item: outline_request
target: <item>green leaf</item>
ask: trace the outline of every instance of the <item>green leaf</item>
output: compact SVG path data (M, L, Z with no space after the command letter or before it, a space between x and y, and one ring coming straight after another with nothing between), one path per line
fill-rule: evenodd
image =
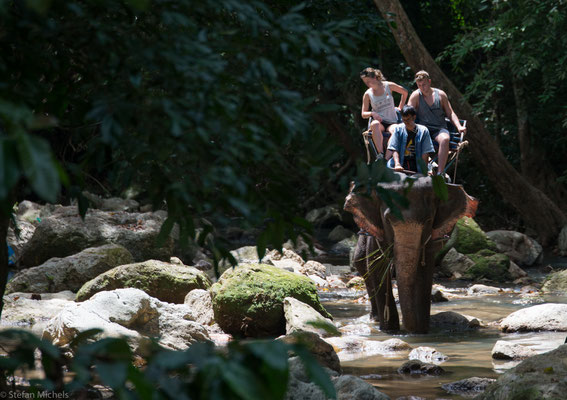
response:
M21 165L25 175L36 194L45 200L51 202L55 202L60 189L59 171L52 157L49 144L43 139L22 132L17 136L18 144L18 153Z
M156 387L146 378L140 370L132 365L128 365L128 379L134 386L137 394L141 400L151 400L158 396L154 396L154 392L156 391Z
M128 373L128 363L120 362L98 362L94 365L96 366L96 370L101 379L103 383L109 386L114 389L120 388L124 386Z
M231 361L222 366L221 373L223 378L234 393L244 400L266 400L266 393L262 390L261 390L263 383L259 380L257 375L245 365L234 361ZM251 367L255 368L258 366L253 366Z
M444 202L448 201L448 188L442 176L438 175L436 175L432 177L432 182L435 195L439 198Z
M267 364L273 369L279 371L286 371L288 368L288 360L287 355L288 347L285 343L275 340L269 341L256 341L248 343L245 346L250 352Z

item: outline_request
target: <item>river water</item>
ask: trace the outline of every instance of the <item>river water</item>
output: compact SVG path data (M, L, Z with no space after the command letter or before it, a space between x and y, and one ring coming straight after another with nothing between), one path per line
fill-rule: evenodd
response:
M404 396L415 396L425 399L463 399L464 397L447 393L441 385L472 377L495 378L518 363L498 361L491 358L491 352L497 340L503 340L528 346L540 353L551 350L564 343L567 332L502 333L498 328L498 321L517 310L546 302L567 303L567 297L540 296L535 292L522 292L517 288L507 288L504 292L494 295L468 296L465 289L473 283L459 282L441 282L450 301L432 304L431 314L447 311L453 311L482 320L483 327L478 330L458 333L434 330L427 334L407 334L393 335L380 332L376 323L369 319L370 307L366 302L362 303L358 299L366 293L341 290L332 290L319 293L326 308L333 316L338 327L352 325L357 328L356 335L363 336L365 340L376 340L381 341L393 338L399 338L414 347L425 346L432 347L449 358L440 365L446 373L439 376L409 376L398 374L397 370L408 358L409 351L380 355L351 354L347 357L339 355L344 373L360 376L393 399ZM529 275L541 279L543 273L539 270L532 270Z

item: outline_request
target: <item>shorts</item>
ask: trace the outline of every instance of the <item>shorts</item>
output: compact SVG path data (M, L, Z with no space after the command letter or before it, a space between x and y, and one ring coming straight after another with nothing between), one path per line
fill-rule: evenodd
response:
M444 128L430 128L428 127L431 139L434 140L441 132L445 132L446 133L450 136L448 129Z
M389 126L397 124L397 122L387 122L383 121L381 122L385 129L386 131L389 127Z

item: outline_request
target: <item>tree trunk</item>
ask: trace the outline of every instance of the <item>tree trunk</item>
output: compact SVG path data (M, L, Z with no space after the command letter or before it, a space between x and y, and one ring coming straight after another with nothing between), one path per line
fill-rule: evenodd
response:
M455 86L440 69L421 41L398 0L374 0L379 11L387 22L392 33L408 64L414 71L427 70L431 77L435 87L440 87L447 93L453 107L460 118L467 120L467 134L466 138L470 144L469 148L476 162L491 180L501 196L517 210L527 225L536 231L542 244L550 244L555 241L560 231L567 221L566 217L559 207L554 203L541 191L528 183L511 165L506 159L495 141L478 117L474 114L471 106Z
M521 171L523 176L533 185L542 191L564 210L567 203L567 192L563 185L557 184L557 175L545 157L545 153L535 140L532 140L532 131L529 121L529 107L527 103L526 98L524 82L518 77L512 77L512 84L516 108L518 131L518 136L521 159ZM544 126L539 129L545 129Z

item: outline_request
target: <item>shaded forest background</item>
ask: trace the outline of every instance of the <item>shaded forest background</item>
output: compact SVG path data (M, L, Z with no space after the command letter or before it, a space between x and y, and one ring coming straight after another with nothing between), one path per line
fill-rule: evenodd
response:
M361 98L365 88L357 73L366 66L380 68L388 79L413 90L414 73L395 39L387 22L372 0L270 1L171 1L165 0L91 1L1 1L0 50L0 202L3 214L0 229L3 242L13 203L25 199L67 203L76 198L82 213L88 205L80 192L85 189L105 195L133 195L169 212L161 233L165 236L178 223L182 242L195 240L209 249L216 260L229 255L230 244L219 234L227 225L257 230L259 251L269 246L279 247L286 239L311 234L312 228L301 216L311 209L333 203L342 204L350 180L382 179L381 167L366 168L360 134L366 123L360 117ZM566 92L567 22L564 1L437 0L389 2L402 5L415 31L442 71L462 94L510 164L527 183L558 208L549 214L539 201L526 205L542 218L524 218L518 195L504 189L510 182L472 156L484 152L481 143L460 157L458 181L481 202L477 219L484 229L514 229L538 236L551 246L565 222L567 166L567 127Z

